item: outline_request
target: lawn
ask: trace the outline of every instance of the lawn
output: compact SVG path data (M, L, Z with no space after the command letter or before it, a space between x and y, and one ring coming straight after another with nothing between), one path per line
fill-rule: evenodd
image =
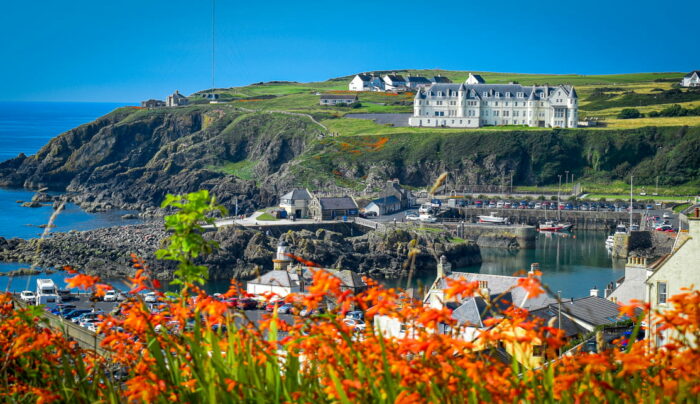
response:
M237 177L244 180L252 180L254 177L254 168L257 163L253 161L243 160L238 162L229 162L222 165L216 166L208 166L207 169L214 171L236 176Z
M279 220L270 214L266 212L257 216L255 219L261 221L275 221Z

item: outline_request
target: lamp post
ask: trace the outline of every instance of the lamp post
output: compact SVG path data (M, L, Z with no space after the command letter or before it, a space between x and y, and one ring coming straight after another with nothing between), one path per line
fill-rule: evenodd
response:
M557 202L558 202L556 207L557 211L557 220L560 220L560 210L561 198L560 194L561 190L561 175L558 175L559 180L558 193L557 198Z
M569 170L565 171L566 176L565 179L565 186L568 185L568 177L569 171L567 171Z

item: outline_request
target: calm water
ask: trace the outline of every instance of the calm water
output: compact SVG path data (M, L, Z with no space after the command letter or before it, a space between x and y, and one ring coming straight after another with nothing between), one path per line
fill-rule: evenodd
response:
M512 251L485 248L481 249L483 262L479 265L462 268L459 271L500 275L512 275L519 271L527 271L533 262L539 263L543 281L554 293L561 291L562 297L583 297L589 295L589 290L595 286L601 289L610 282L620 278L624 273L624 261L611 259L604 245L607 234L603 232L589 231L578 231L569 237L553 234L537 234L536 249ZM430 286L437 276L433 273L420 273L412 283L414 287L422 285ZM385 285L406 287L406 280L385 281Z

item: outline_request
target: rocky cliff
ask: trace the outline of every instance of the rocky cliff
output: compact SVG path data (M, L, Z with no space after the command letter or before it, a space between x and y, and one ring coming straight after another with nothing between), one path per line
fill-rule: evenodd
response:
M306 230L285 233L282 237L290 244L293 253L324 267L349 269L376 277L399 277L407 275L409 267L405 265L411 248L416 248L415 271L430 271L436 269L436 259L443 254L457 267L481 263L480 249L476 244L465 242L454 242L446 233L415 232L400 230L373 232L358 237L346 237L340 233L321 229L315 232ZM52 237L42 240L0 239L0 261L30 263L45 268L60 268L67 265L84 272L109 277L124 277L133 274L134 270L131 265L131 253L136 254L146 260L157 278L170 279L174 267L174 263L155 259L155 252L162 244L167 235L159 221L145 224L107 228L80 232L56 233ZM201 262L210 268L210 279L248 279L256 275L260 269L272 269L272 261L279 239L267 236L260 231L250 230L237 226L228 226L205 234L207 238L217 241L219 246L213 254L203 257ZM410 246L411 240L415 240L415 247Z
M158 206L166 193L182 193L207 188L231 209L237 199L243 211L276 203L278 195L295 186L307 186L313 189L341 188L372 191L389 178L397 178L409 186L424 187L432 183L441 172L450 172L448 187L458 188L470 184L501 184L512 172L515 185L552 184L565 169L579 178L595 180L625 179L633 173L636 181L651 183L659 176L668 184L691 183L700 177L700 127L682 128L646 128L631 130L584 130L444 131L440 130L416 132L411 130L386 136L368 134L336 137L307 116L286 113L252 112L224 104L152 110L123 108L58 136L33 156L22 156L0 163L0 186L67 190L74 201L91 211L115 207L144 210ZM317 119L333 118L327 114Z

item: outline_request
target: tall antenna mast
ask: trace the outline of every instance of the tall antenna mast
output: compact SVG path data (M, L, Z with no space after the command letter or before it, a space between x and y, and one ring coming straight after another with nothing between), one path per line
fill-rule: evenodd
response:
M211 90L210 101L214 101L215 77L215 4L216 0L212 0L212 56L211 75L211 79L212 83L211 86Z

